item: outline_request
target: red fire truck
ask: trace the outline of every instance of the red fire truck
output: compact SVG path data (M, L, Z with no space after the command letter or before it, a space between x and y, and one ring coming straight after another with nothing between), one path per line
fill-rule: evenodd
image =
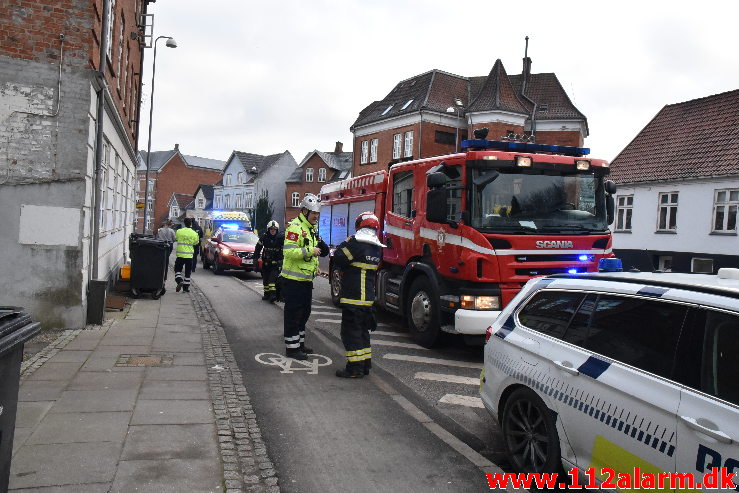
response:
M474 139L461 142L463 152L394 164L389 169L325 185L320 189L322 205L319 228L323 240L335 246L354 232L354 219L361 211L372 210L380 218L382 238L386 245L378 275L377 306L406 318L411 332L417 342L426 347L432 346L442 332L471 336L482 335L497 315L532 277L557 273L595 272L600 258L613 256L609 228L614 210L615 184L607 179L609 164L603 160L586 158L590 149L567 146L555 146L520 142ZM332 296L336 303L340 293L340 272L329 263L329 272Z

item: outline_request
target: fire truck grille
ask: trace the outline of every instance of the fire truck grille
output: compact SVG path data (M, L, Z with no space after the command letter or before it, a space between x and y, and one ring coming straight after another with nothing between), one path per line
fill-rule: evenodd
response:
M574 267L559 267L557 268L543 268L521 269L516 269L515 271L516 275L523 276L538 276L554 274L566 273ZM585 268L579 268L577 272L583 272Z
M518 255L514 257L517 262L561 262L594 261L594 255L584 255L588 258L584 259L580 258L583 254L558 254L550 255L535 254L531 255Z
M238 257L245 259L249 259L253 258L254 254L254 252L237 252Z

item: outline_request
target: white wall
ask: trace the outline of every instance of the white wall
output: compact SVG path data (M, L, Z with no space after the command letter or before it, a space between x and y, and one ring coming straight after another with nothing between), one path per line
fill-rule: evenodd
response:
M613 232L613 249L644 249L662 251L705 253L724 255L739 255L739 240L736 234L711 234L713 218L714 191L718 189L739 188L739 177L731 179L709 179L686 182L677 182L628 186L619 186L615 197L633 194L632 233ZM658 198L660 193L679 191L676 227L676 233L656 233L658 214Z

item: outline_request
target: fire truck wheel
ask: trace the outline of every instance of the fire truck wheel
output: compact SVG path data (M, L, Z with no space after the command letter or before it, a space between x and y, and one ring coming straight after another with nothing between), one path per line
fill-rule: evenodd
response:
M331 268L329 276L330 283L331 297L332 302L335 306L339 307L339 302L341 295L341 270L337 268Z
M430 348L437 342L440 332L438 304L433 295L433 291L429 280L425 277L419 277L413 281L407 300L407 307L406 311L409 323L409 329L415 341L420 345L424 347Z

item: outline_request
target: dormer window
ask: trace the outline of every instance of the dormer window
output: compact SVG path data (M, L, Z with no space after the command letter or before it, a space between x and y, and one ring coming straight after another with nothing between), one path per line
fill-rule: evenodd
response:
M539 112L543 113L547 113L548 111L548 104L542 104L540 105L539 106Z
M393 108L394 104L390 104L381 114L381 116L385 115Z
M401 111L404 110L411 105L411 103L415 100L411 99L410 99L402 106Z

